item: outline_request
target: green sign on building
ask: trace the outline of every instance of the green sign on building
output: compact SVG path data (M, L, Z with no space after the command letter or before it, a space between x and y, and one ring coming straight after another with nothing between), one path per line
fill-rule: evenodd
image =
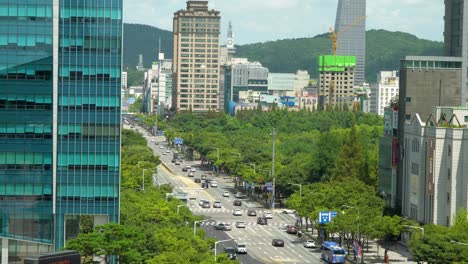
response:
M355 67L356 63L356 57L354 56L339 56L329 55L325 55L323 56L319 56L318 59L318 71L321 72L344 72L346 68Z

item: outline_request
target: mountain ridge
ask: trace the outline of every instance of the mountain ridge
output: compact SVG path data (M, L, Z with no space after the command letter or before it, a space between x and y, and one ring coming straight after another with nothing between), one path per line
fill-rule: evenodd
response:
M240 45L236 45L237 52L235 57L245 57L252 61L259 61L272 72L295 72L299 70L308 70L312 77L317 77L317 56L331 54L331 41L326 33L324 33L311 37L276 40ZM401 59L408 55L431 56L443 55L443 42L421 39L414 35L400 31L376 30L367 30L366 37L366 79L371 82L376 80L377 72L384 70L398 70ZM124 28L124 67L135 67L138 62L138 55L143 54L145 67L150 67L152 61L157 59L158 45L158 40L161 36L161 51L165 53L166 58L172 58L172 47L173 39L172 32L147 25L125 23Z

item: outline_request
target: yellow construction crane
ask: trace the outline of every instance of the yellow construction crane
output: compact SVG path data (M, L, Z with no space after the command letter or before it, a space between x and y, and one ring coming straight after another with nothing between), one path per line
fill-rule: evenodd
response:
M329 38L332 40L333 44L333 55L336 55L338 46L337 42L339 35L346 32L354 26L361 22L367 18L367 16L363 16L355 20L345 28L339 32L336 32L331 26L330 30L329 28L330 34Z
M337 55L337 51L338 43L337 43L339 35L346 32L352 28L354 26L358 24L367 18L367 16L362 16L354 21L339 32L336 32L331 26L329 30L330 34L329 38L332 40L333 54L335 56ZM331 82L329 92L329 98L328 102L331 108L333 106L334 100L335 87L335 83L332 79Z

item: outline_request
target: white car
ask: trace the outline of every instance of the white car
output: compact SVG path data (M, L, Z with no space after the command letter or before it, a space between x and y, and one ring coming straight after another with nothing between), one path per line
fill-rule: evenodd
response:
M196 168L191 168L191 170L190 168L191 172L196 172Z
M216 181L211 181L210 184L211 187L218 187L218 185Z
M305 241L303 245L304 245L305 248L316 248L316 245L314 241L310 240L306 241Z
M224 191L223 193L223 197L230 197L230 193L228 191Z
M152 139L151 138L151 142L154 142L156 140Z
M236 223L236 227L239 228L246 228L246 226L245 222L241 221L237 221Z
M243 198L246 196L241 192L237 192L235 195L236 198Z
M274 218L273 217L272 213L269 211L264 211L263 218L270 219Z
M296 210L290 209L284 209L282 213L285 214L295 214L296 212Z
M205 201L208 201L204 199L200 199L199 201L199 205L202 206Z
M236 216L242 216L242 210L240 209L234 209L233 211L233 215Z
M164 146L161 145L159 148L162 149L164 149Z
M239 254L247 254L247 250L246 245L241 243L237 243L236 247L235 250L236 248L236 253Z

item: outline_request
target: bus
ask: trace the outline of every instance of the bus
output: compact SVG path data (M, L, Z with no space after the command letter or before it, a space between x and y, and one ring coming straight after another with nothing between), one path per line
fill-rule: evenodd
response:
M346 261L346 257L347 253L346 250L339 246L339 244L335 242L330 241L326 241L322 244L321 249L321 258L329 263L345 263Z
M43 254L38 256L32 257L28 257L24 259L24 264L80 264L81 262L81 258L79 253L75 251L67 250L63 251Z

